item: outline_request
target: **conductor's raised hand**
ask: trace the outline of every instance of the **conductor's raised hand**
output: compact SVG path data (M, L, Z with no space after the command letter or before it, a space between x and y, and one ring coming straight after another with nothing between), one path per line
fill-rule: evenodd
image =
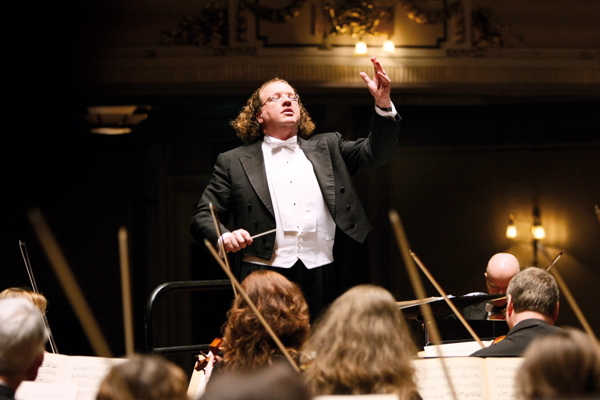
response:
M360 72L360 75L367 85L369 91L375 99L377 106L381 108L387 108L391 106L391 81L385 71L376 57L371 57L371 61L374 67L374 75L372 79L364 72Z

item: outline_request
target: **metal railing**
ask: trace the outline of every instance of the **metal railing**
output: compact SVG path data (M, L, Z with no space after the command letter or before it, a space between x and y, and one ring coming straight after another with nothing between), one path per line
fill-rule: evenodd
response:
M163 295L169 292L198 291L207 291L231 289L231 281L227 279L225 280L180 281L163 283L156 288L150 296L146 307L145 324L145 354L179 354L198 353L208 349L209 344L164 347L154 348L154 313L157 302L161 299Z

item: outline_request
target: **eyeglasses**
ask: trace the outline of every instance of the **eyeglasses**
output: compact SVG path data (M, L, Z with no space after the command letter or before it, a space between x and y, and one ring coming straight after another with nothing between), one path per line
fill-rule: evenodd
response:
M270 101L275 102L281 101L284 95L288 100L296 102L298 102L299 98L299 95L295 93L285 93L283 94L279 93L275 93L266 100L261 106L262 107L263 106Z

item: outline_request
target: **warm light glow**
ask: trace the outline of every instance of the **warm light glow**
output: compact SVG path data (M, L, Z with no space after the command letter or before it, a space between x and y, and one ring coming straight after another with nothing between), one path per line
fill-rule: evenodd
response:
M517 229L515 225L508 225L507 228L506 233L506 237L509 238L513 239L517 237Z
M92 115L131 115L136 111L137 106L133 105L124 105L122 106L97 106L87 107L88 113Z
M355 48L355 54L366 54L368 50L367 48L367 44L361 39L356 43Z
M385 41L383 45L383 50L386 52L390 53L394 53L395 51L395 46L394 42L390 39L389 39Z
M515 224L514 215L510 215L509 217L509 221L506 232L506 237L512 239L516 238L517 234L517 229Z
M100 127L98 128L92 128L90 131L93 133L98 134L111 135L115 135L128 134L132 132L132 129L123 127L124 128L104 127Z
M533 237L533 238L538 240L546 238L545 237L545 231L542 225L533 225L531 229Z

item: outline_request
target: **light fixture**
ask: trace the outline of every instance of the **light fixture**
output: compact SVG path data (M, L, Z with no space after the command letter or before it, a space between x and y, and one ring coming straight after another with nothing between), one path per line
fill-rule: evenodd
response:
M120 105L114 106L93 106L87 107L87 114L83 116L84 122L90 126L89 129L92 133L108 135L118 135L131 133L136 126L147 118L151 108L148 106L126 105Z
M357 54L365 54L368 52L368 48L367 45L361 37L358 42L356 44L354 53Z
M540 216L540 212L538 207L535 207L533 212L534 220L533 225L531 229L532 234L534 239L537 240L545 239L545 232L544 228L541 224Z
M533 222L531 226L531 230L533 250L533 260L532 265L537 267L538 261L537 255L538 249L538 241L545 239L545 230L541 223L540 211L539 207L535 206L533 212ZM512 213L509 217L509 221L506 230L506 237L512 239L517 238L517 227L515 217Z
M506 237L512 239L516 238L517 234L517 229L515 223L515 219L514 215L511 214L509 217L509 222L506 231Z
M366 44L363 39L364 36L376 36L383 34L390 36L393 34L393 2L388 0L379 3L388 3L386 4L377 5L373 2L362 0L346 0L340 4L339 3L334 6L328 3L322 8L328 16L331 23L331 29L328 33L332 36L343 35L348 35L354 38L358 37L358 41L355 45L355 54L366 54L368 50ZM394 52L394 43L388 40L384 46L385 51Z
M393 53L395 52L395 45L393 41L388 36L388 39L384 42L383 47L384 52Z

